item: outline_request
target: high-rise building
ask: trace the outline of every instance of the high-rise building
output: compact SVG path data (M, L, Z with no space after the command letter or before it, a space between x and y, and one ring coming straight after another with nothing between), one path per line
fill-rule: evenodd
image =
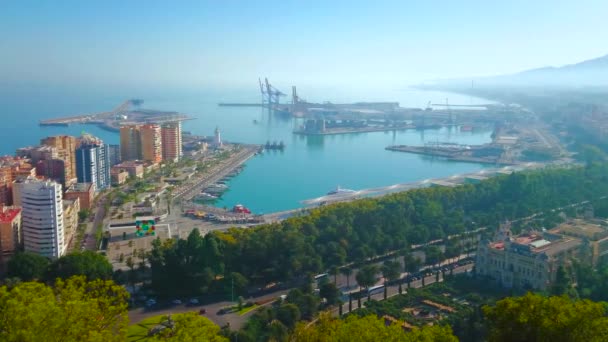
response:
M93 183L95 191L103 190L107 188L111 185L110 172L109 147L99 139L87 134L83 134L80 142L80 146L76 151L77 178L79 183Z
M23 184L21 193L22 209L22 226L24 247L25 251L36 253L51 258L58 258L64 254L66 247L64 237L64 225L62 192L62 188L60 184L50 181L28 180Z
M110 144L109 147L110 165L113 166L120 163L121 161L121 154L120 145L116 145Z
M156 124L147 124L140 127L141 149L141 159L147 161L154 163L159 163L163 160L162 150L161 127Z
M140 130L138 125L126 125L120 127L120 148L121 160L137 160L141 158L141 143Z
M76 156L76 149L78 146L79 142L77 138L72 136L60 135L62 136L53 136L42 139L40 144L57 148L58 152L58 159L65 161L65 177L66 181L63 185L65 186L75 182L76 176L76 164L75 160Z
M36 174L57 182L61 184L64 188L70 185L70 180L69 182L66 174L68 167L65 160L61 159L50 159L46 160L40 160L36 165Z
M173 122L168 122L163 124L161 129L162 139L162 154L163 160L170 161L178 162L182 155L182 137L181 122L177 121Z
M0 206L0 266L4 265L9 258L17 251L18 251L21 243L21 209L14 207L4 207Z

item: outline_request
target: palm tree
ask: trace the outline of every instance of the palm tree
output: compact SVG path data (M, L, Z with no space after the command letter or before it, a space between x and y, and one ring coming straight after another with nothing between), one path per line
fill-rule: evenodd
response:
M359 285L360 289L363 287L367 290L376 283L376 276L378 272L377 266L373 264L367 265L362 267L359 271L356 276L356 280ZM368 290L368 302L370 299L370 294Z
M333 266L329 269L329 273L334 276L334 284L337 288L337 275L339 274L339 270L337 266Z
M346 276L347 284L347 288L350 288L350 275L352 275L352 271L353 272L351 268L347 266L340 268L340 270L339 270L342 275Z

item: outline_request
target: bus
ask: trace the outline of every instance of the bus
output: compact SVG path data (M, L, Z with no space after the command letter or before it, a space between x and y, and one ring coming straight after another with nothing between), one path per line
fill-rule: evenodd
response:
M367 294L368 296L375 295L373 294L383 293L385 285L377 285L369 288L368 287Z
M325 282L327 282L329 277L330 276L326 273L322 273L315 276L314 279L316 286L318 287Z

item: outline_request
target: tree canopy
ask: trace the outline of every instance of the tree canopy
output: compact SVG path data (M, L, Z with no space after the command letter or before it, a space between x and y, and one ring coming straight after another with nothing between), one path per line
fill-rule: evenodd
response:
M448 326L437 326L425 327L421 329L416 328L410 332L405 332L401 326L396 324L386 325L383 319L373 316L359 317L352 315L343 320L337 319L333 319L328 315L324 313L315 325L299 324L294 331L289 337L289 341L305 342L330 341L350 341L373 342L377 341L430 342L457 342L458 340L452 333Z
M571 342L604 341L608 340L608 319L606 315L606 308L604 303L598 303L587 300L573 300L566 296L545 297L537 294L529 293L522 297L511 297L498 301L495 306L485 306L483 310L489 330L489 341L493 342L544 341L560 341Z
M84 276L79 276L65 280L59 279L53 288L38 282L26 282L18 284L9 290L6 286L0 287L0 340L9 342L14 341L24 342L51 341L124 341L126 328L128 323L127 308L127 302L128 294L124 288L115 284L111 281L98 280L87 282Z
M52 281L56 278L66 279L75 275L84 275L88 280L103 279L110 279L112 276L112 266L108 261L106 257L93 251L84 251L82 252L76 252L65 255L61 257L52 263L49 268L49 273L47 278Z
M23 281L43 280L46 276L47 270L50 264L50 260L47 258L37 254L28 252L16 253L10 260L9 259L7 277L16 277Z

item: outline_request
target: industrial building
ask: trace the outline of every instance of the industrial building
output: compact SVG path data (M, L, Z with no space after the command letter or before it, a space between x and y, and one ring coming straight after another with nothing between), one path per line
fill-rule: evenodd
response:
M22 226L24 247L24 251L36 253L49 258L57 258L63 255L66 249L66 244L64 238L64 223L62 189L61 185L51 181L27 180L23 185L21 194L22 208Z

